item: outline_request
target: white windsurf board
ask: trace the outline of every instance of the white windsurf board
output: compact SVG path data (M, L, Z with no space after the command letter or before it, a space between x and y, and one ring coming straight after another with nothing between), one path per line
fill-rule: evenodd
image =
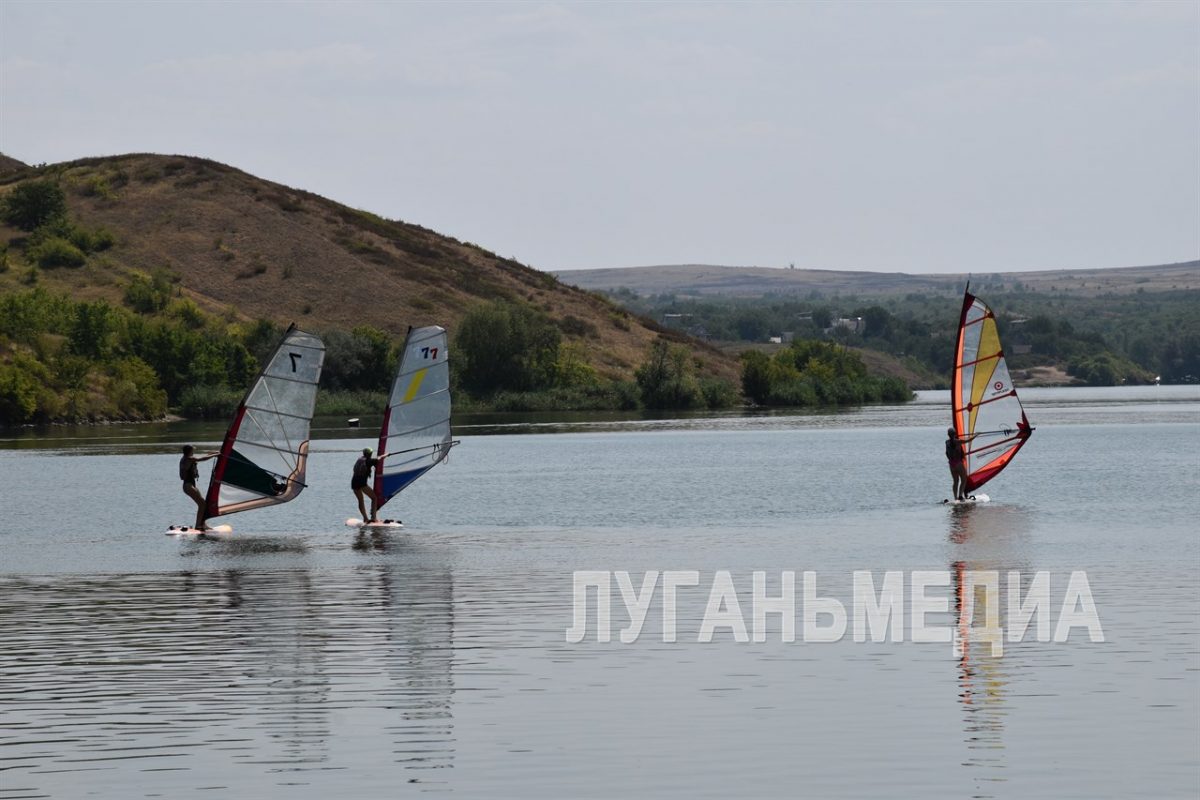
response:
M990 497L985 494L976 494L968 497L968 499L962 500L956 500L944 499L941 503L949 505L971 505L991 502L990 501Z
M358 518L348 518L345 523L347 527L381 530L399 529L403 527L403 523L399 520L388 519L371 522L365 522Z
M224 525L212 526L206 530L202 530L189 526L176 526L172 525L165 531L166 535L173 536L180 538L224 538L230 536L233 532L231 525Z

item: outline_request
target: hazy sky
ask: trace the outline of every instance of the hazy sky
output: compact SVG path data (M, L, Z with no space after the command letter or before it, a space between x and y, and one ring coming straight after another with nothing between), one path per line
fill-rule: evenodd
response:
M925 272L1115 266L1189 260L1200 255L1200 3L658 3L29 3L1 0L0 5L0 151L31 163L140 151L201 155L383 215L415 222L544 269L697 263Z

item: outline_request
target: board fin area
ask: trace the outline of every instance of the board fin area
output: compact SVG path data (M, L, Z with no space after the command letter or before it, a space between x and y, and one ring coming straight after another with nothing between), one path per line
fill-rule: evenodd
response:
M201 530L193 527L184 525L178 526L172 525L165 531L166 535L181 538L225 538L231 536L233 532L232 526L228 525L224 525L212 526L205 530Z
M393 519L388 519L378 520L374 522L365 522L361 519L357 518L348 518L345 523L347 527L355 528L378 529L399 529L404 527L402 521Z
M944 499L941 503L947 505L972 505L990 502L990 497L985 494L980 493L971 495L966 500L960 500Z

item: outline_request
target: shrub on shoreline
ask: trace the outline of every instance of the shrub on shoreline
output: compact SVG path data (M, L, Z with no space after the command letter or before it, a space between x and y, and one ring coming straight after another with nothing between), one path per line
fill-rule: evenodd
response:
M838 345L818 340L795 340L790 347L780 351L772 358L758 351L748 351L742 354L743 369L742 376L743 392L756 404L770 406L841 406L886 402L897 403L910 401L912 394L906 383L899 378L871 376L859 354Z

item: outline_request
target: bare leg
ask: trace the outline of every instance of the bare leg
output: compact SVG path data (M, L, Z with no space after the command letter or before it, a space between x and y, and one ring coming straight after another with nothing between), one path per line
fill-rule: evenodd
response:
M371 498L371 508L370 521L373 522L377 521L377 512L378 498L374 491L369 487L364 487L363 491Z
M204 498L195 486L191 485L186 485L184 491L197 505L197 512L195 528L202 531L207 529L206 522L206 503Z
M354 491L361 517L360 517L364 522L368 520L364 504L364 496L363 498L364 491L368 491L365 487L363 488L355 488Z

